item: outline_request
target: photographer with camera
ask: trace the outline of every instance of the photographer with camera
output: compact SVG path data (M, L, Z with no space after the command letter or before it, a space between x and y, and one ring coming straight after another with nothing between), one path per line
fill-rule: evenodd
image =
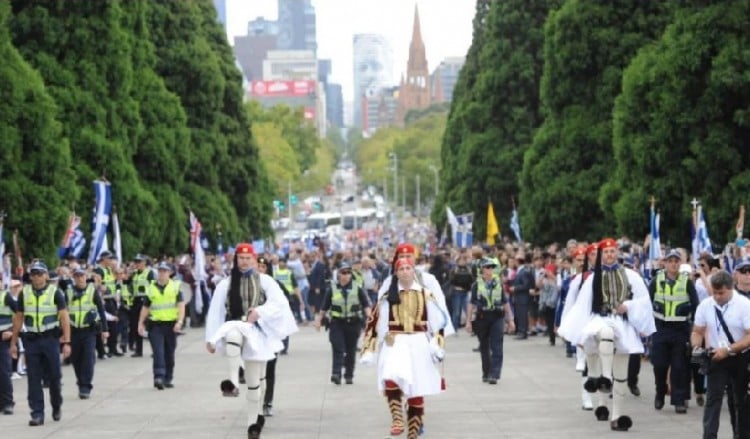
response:
M713 296L701 302L696 311L694 327L690 337L690 342L693 349L693 361L698 362L710 358L707 374L707 396L703 419L703 439L712 439L717 437L724 389L730 384L733 390L730 396L734 400L735 438L750 438L750 406L746 397L748 384L748 356L746 351L750 345L750 300L739 294L734 294L733 279L729 273L721 271L711 275L711 286ZM705 340L706 350L701 347Z
M479 345L482 367L482 381L495 385L500 378L503 360L503 346L504 326L506 322L511 333L515 330L513 319L509 304L503 292L502 283L494 273L497 264L492 259L483 259L480 264L481 274L472 286L467 311L467 316L471 316L476 308L476 316L474 321L467 320L466 327L467 332L476 334L479 340Z
M656 388L654 407L657 411L663 409L665 396L668 391L667 378L669 374L671 389L670 398L677 414L684 414L688 411L686 402L689 398L689 364L686 347L690 337L691 328L690 321L699 303L694 284L687 274L680 273L681 253L674 248L667 253L663 271L658 271L649 286L656 327L656 332L652 335L651 360L653 366Z

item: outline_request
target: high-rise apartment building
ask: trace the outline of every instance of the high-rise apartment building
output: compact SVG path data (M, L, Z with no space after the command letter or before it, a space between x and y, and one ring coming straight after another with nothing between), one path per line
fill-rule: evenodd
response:
M393 51L386 38L379 34L354 34L353 39L353 84L354 88L353 117L354 126L365 127L363 104L364 97L373 98L380 95L381 90L393 84Z

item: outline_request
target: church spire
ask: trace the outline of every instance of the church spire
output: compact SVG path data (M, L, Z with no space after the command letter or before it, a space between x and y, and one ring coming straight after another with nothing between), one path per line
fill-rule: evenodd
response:
M407 69L415 71L422 70L427 70L427 65L425 45L422 38L420 21L419 16L418 6L415 2L414 20L413 23L412 36L410 44L409 57Z

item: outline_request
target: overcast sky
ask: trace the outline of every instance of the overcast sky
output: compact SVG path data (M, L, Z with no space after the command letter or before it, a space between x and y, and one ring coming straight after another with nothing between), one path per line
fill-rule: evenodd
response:
M378 33L383 35L391 42L394 58L394 86L405 72L412 29L415 2L418 4L422 36L425 43L429 68L431 72L444 58L452 56L465 56L472 40L472 22L475 10L476 0L312 0L315 8L319 59L331 59L333 63L331 81L342 84L344 101L351 101L353 96L352 49L352 35L356 33ZM259 16L273 20L277 18L277 0L227 0L227 25L230 43L233 43L233 36L246 35L247 23Z

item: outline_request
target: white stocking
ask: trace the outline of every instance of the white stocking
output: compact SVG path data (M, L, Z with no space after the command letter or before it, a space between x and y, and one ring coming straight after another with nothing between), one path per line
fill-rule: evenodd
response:
M612 373L614 349L614 329L608 326L606 326L599 330L599 353L601 364L601 376L612 380Z
M613 401L611 415L611 420L617 420L622 414L622 409L626 394L627 388L627 381L629 357L629 354L615 354L613 361L613 375L614 379L613 388Z
M239 369L242 365L242 361L241 354L243 342L243 336L239 330L231 330L224 336L225 350L225 354L227 361L228 372L229 378L234 386L238 388L239 386Z
M245 377L248 391L246 396L248 408L248 426L252 425L257 423L258 416L261 412L265 388L265 377L266 361L245 361Z

